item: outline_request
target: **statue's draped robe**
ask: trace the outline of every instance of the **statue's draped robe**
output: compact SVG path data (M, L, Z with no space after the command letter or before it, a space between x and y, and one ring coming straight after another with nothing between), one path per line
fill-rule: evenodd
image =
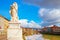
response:
M16 3L12 4L14 5L11 5L11 6L10 12L11 16L12 19L10 20L15 22L18 21L17 9L18 9L18 8Z

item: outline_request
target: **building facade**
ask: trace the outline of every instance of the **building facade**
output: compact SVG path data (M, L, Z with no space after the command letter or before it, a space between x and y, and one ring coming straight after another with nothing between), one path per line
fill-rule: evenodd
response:
M9 20L4 17L0 15L0 31L2 28L3 31L7 31L8 25Z

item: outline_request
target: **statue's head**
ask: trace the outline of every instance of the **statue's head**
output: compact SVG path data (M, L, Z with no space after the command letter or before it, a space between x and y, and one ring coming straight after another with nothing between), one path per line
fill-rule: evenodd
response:
M18 6L16 2L14 2L13 5L17 10L18 8Z
M14 4L17 4L15 1Z

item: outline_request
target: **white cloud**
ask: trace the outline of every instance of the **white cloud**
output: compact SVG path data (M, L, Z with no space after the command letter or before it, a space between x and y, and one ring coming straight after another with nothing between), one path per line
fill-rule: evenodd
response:
M26 19L21 19L20 22L22 27L27 27L28 23L28 20Z
M33 21L27 22L30 20L25 19L21 19L20 22L22 27L33 28L41 28L41 26L35 22Z
M54 24L53 25L60 23L60 9L47 9L43 8L39 10L40 17L42 17L43 21L42 25L45 26L50 25Z
M36 28L41 28L41 26L33 21L30 21L29 26L29 27Z

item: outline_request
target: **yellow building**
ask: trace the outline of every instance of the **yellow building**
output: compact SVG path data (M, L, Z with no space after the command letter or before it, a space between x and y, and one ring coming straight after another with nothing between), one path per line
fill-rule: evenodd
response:
M37 30L32 29L34 28L28 28L22 27L23 37L24 40L25 40L25 36L30 36L31 35L38 34L40 32Z
M4 29L2 30L6 32L8 27L8 24L9 20L4 17L0 15L0 29Z

